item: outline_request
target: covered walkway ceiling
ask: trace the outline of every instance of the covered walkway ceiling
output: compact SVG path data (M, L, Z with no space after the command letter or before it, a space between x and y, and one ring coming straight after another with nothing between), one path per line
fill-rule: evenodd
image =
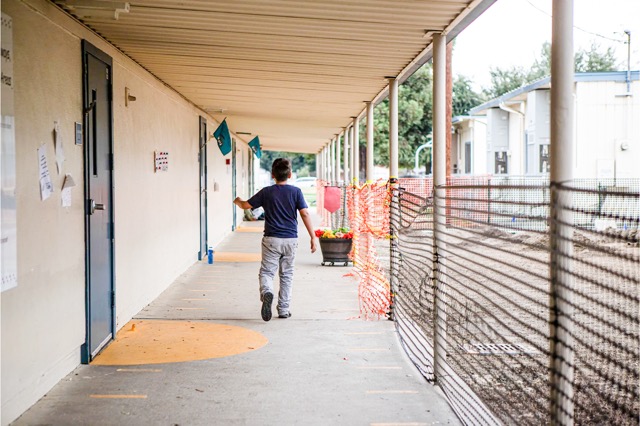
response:
M432 36L434 32L446 31L450 40L496 0L154 0L134 0L127 3L103 0L55 0L57 4L108 40L168 85L221 121L226 116L231 131L247 142L254 136L259 135L263 149L315 153L365 109L365 101L378 101L386 96L387 76L396 76L403 81L431 57Z

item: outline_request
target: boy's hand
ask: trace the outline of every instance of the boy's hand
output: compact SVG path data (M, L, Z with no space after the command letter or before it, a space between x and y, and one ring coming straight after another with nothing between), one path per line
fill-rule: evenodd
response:
M243 209L251 209L253 208L248 202L243 200L239 197L236 197L233 202L235 205Z
M315 238L311 238L311 244L310 242L311 248L311 253L315 253L316 249L316 242Z

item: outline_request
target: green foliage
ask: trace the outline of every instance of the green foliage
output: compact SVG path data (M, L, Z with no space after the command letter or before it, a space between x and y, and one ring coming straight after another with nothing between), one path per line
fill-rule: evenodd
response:
M482 94L475 92L472 87L472 83L470 79L461 75L459 75L454 78L453 85L453 95L452 104L453 116L467 115L470 109L483 103L486 100Z
M428 135L432 133L433 112L432 107L432 68L430 63L420 69L399 87L398 100L398 115L399 127L398 131L399 167L404 168L413 168L416 150L421 145L426 143ZM386 98L374 108L374 161L376 165L389 165L389 102ZM473 90L471 81L463 76L457 76L453 85L453 116L466 114L469 109L480 104L484 101L484 97ZM366 126L362 124L360 136L361 144L366 144ZM429 162L430 151L426 151L426 157Z
M512 66L512 67L506 69L490 67L491 88L485 90L485 96L488 98L494 98L523 86L531 81L529 74L524 68Z
M591 47L587 50L581 50L576 53L575 58L575 68L576 72L598 72L613 71L617 70L614 48L608 47L605 52L600 52L598 43L592 43Z
M398 99L398 127L399 134L398 139L399 161L400 167L412 167L416 148L426 141L426 136L431 133L432 125L432 71L430 65L425 65L412 76L403 84L399 86ZM389 165L389 102L386 98L374 108L374 161L376 165ZM361 126L360 144L366 144L365 126Z
M551 65L551 45L548 41L541 46L540 56L534 60L533 64L527 69L520 67L512 67L504 69L500 68L490 68L491 86L489 89L485 89L485 95L489 98L495 98L546 76L550 75ZM610 47L602 51L597 43L593 43L589 49L580 49L575 54L575 72L603 72L616 70L616 62L614 49Z
M260 161L260 167L270 172L273 161L278 158L288 158L292 164L292 171L299 177L315 175L316 168L315 159L315 154L308 154L294 153L275 151L262 151L262 155Z
M432 131L432 68L430 63L420 69L399 87L398 99L399 141L399 167L404 168L413 168L415 152L418 147L427 141L427 137ZM491 87L480 93L473 90L471 80L464 76L455 76L453 84L453 116L464 115L472 108L481 104L488 99L494 98L544 77L550 74L551 54L551 43L544 43L541 48L539 57L535 59L530 67L490 68ZM389 165L389 102L386 98L374 108L374 161L376 165ZM615 69L615 58L613 48L601 52L597 44L593 44L589 50L579 50L576 54L576 72L610 71ZM366 143L366 123L360 126L360 142L362 151ZM430 150L426 154L429 163Z

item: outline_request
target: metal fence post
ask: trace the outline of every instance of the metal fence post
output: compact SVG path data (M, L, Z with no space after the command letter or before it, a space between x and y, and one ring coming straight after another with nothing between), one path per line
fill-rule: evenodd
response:
M550 298L549 302L550 310L550 423L556 425L574 425L574 391L573 387L574 371L573 312L573 277L571 272L573 221L572 213L568 208L571 204L571 194L565 185L573 180L574 144L573 137L574 103L573 97L574 75L573 30L573 0L554 0L552 18L551 87L550 160L551 164L550 175Z
M446 35L436 34L433 39L434 50L433 59L433 169L434 201L433 213L434 223L433 246L434 325L434 377L436 382L444 373L443 363L446 358L446 327L447 315L446 266L444 257L445 249L444 234L446 230L446 160L447 156L446 137Z
M389 185L389 191L391 191L390 220L390 282L391 302L389 315L389 319L394 319L394 300L397 289L397 276L399 268L399 263L397 247L397 213L399 208L398 203L398 141L398 81L394 78L389 78L389 164L390 168Z
M487 194L487 223L491 225L491 180L489 177L488 181Z

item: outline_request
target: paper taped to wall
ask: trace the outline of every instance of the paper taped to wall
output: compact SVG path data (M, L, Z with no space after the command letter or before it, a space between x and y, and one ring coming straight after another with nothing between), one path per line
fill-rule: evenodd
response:
M42 144L38 149L39 171L39 178L41 198L43 201L49 198L53 192L53 186L51 178L48 167L46 153L46 145Z
M62 204L63 207L71 207L72 203L71 192L72 194L72 188L76 186L75 182L71 175L67 174L66 173L61 192Z

